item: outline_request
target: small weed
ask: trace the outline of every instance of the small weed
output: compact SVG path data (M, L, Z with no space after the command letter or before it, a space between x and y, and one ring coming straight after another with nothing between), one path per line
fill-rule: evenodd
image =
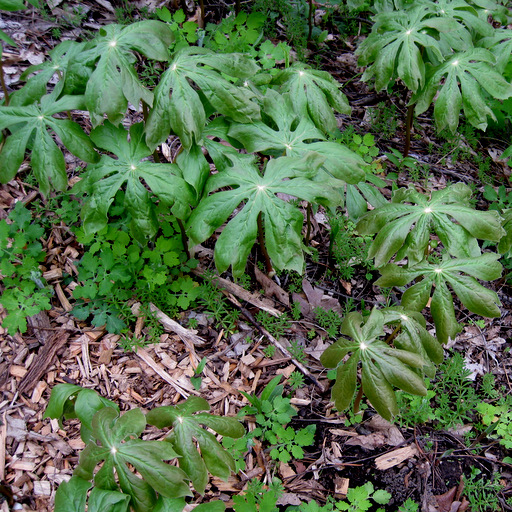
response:
M288 383L292 389L293 390L295 391L300 388L304 387L305 383L305 379L303 374L301 372L297 371L293 371L288 379Z
M499 482L499 475L495 474L491 479L481 476L481 470L472 466L470 475L463 478L464 482L464 489L465 495L470 504L470 510L473 512L493 512L501 509L498 496L503 487Z
M274 345L269 345L263 349L264 356L270 359L275 356L276 348Z
M369 271L374 269L372 261L368 256L368 250L372 239L368 236L361 236L357 234L354 222L338 212L328 215L331 229L330 236L329 255L336 261L338 270L341 278L345 280L349 280L354 276L356 266L360 265L364 267Z
M18 331L24 333L27 329L26 318L51 308L50 299L53 292L43 279L39 264L44 261L46 254L39 239L44 235L44 229L39 222L32 219L32 215L21 202L18 202L10 213L7 220L0 220L0 273L2 277L3 291L0 298L0 302L7 312L2 324L12 336Z
M370 118L370 127L373 132L386 139L389 139L396 135L399 125L399 115L397 107L393 104L389 105L389 106L382 102L368 110Z
M298 321L300 318L302 314L301 310L301 306L300 302L296 301L292 303L291 312L291 316L294 321Z
M286 330L290 328L290 324L289 320L285 314L278 317L271 315L265 311L261 310L256 314L256 319L273 337L278 339L283 336Z
M326 310L320 307L316 307L314 311L316 321L320 327L326 331L329 337L334 339L338 337L340 333L341 324L343 323L343 317L333 310Z
M290 346L288 349L295 359L301 363L304 364L307 362L307 358L304 350L304 346L300 344L301 343L297 340L291 340L290 342Z
M316 428L314 424L297 431L288 425L297 412L291 404L289 398L283 396L284 386L279 384L282 376L277 376L266 386L259 397L242 392L250 403L239 412L240 416L248 414L254 415L258 427L253 431L254 437L260 437L271 445L270 455L274 459L285 463L290 461L292 457L296 459L302 459L304 455L303 447L312 445Z

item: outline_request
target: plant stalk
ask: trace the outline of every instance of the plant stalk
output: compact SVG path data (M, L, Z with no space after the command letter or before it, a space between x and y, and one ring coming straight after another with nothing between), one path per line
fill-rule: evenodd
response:
M410 148L411 142L411 133L413 121L414 110L415 104L410 104L407 109L406 122L406 134L405 145L403 154L404 158L408 156Z
M313 23L313 0L309 0L309 4L308 23L308 33L307 40L308 44L310 42L312 37Z
M259 212L257 219L258 233L258 239L261 250L265 260L266 270L269 277L273 276L275 273L269 256L264 242L263 226L262 217L262 212Z
M312 208L310 203L308 203L307 206L306 213L307 211L307 216L306 220L307 224L307 229L306 233L305 242L306 246L309 245L310 241L311 231L311 226Z
M192 259L191 258L188 246L188 236L187 238L185 227L182 220L177 218L176 218L179 228L180 228L181 238L184 250L188 260Z
M3 49L0 45L0 82L4 95L5 100L4 103L5 106L9 105L9 101L10 99L7 87L5 81L3 66L3 63L1 59L1 55L3 54Z
M353 411L354 415L358 415L360 412L360 403L363 395L363 391L362 384L359 388L358 392L354 401Z

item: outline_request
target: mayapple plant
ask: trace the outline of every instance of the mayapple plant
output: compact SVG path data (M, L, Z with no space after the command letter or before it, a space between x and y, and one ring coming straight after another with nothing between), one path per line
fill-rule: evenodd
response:
M303 272L307 240L303 236L304 215L297 203L303 201L308 209L320 206L335 210L345 202L357 204L358 216L365 211L361 193L355 202L354 187L358 187L375 208L357 221L359 234L376 235L369 252L383 275L376 284L401 287L403 295L402 309L373 311L367 319L358 313L346 316L342 330L345 337L325 352L323 363L337 368L338 379L333 392L338 407L343 410L351 401L360 378L359 397L364 391L380 414L390 419L398 412L393 387L424 394L423 374L431 375L442 356L442 345L459 331L450 287L468 310L491 317L499 315L499 297L477 281L496 279L502 273L497 254L482 253L477 240L499 242L499 251L510 245L510 215L476 211L467 206L470 190L463 185L453 185L426 197L414 190L398 190L389 204L373 188L363 157L329 138L337 123L333 111L349 114L350 108L340 86L330 75L297 63L273 73L263 72L253 59L238 53L223 54L181 44L172 54L167 50L175 39L171 25L158 21L141 21L124 27L109 24L87 43L63 43L52 50L51 61L26 70L26 85L12 95L12 104L0 106L0 129L6 133L0 149L1 160L0 181L13 180L28 152L42 194L68 187L64 159L55 139L88 164L74 190L83 194L81 216L85 233L94 234L107 226L115 199L123 195L133 238L142 244L154 241L160 230L156 206L168 208L192 245L202 243L224 226L215 244L214 259L219 272L231 267L234 277L243 274L252 247L258 241L269 271L286 269ZM378 90L400 78L414 94L410 104L424 110L439 90L434 113L438 125L455 130L461 108L471 122L482 128L492 113L485 104L486 94L499 99L512 96L512 88L492 66L503 59L504 38L491 41L495 29L481 18L487 0L470 5L462 1L433 4L425 0L395 12L397 1L376 15L373 31L358 49L361 64L367 66L364 79L374 79ZM230 464L225 459L221 467L186 459L178 439L195 431L187 419L187 431L175 422L181 413L163 411L149 415L159 425L173 425L175 431L157 464L178 456L182 468L198 489L204 489L204 468L225 475ZM103 430L119 431L116 442L122 442L124 433L137 437L145 427L145 419L133 411L127 418L112 409L86 421L100 446L107 442ZM140 59L157 59L165 68L153 91L144 86L139 77ZM96 462L110 469L117 463L104 451L92 449L91 463L82 467L85 480L92 479ZM168 498L147 468L138 469L149 480L142 494L153 503ZM170 162L161 162L159 148L172 135L179 141L180 149ZM89 135L71 119L75 109L87 110L93 128ZM428 335L421 312L430 301L438 340ZM143 115L127 129L127 105L142 106ZM131 489L133 474L120 466L120 486ZM97 472L109 491L115 488L108 469ZM183 489L184 473L172 471L177 493ZM190 402L191 414L204 404ZM125 430L126 422L135 425L132 431ZM212 449L211 440L201 437L202 441ZM53 75L59 80L50 92Z
M496 29L486 20L493 12L501 20L502 10L498 4L487 0L471 3L464 0L435 2L428 0L421 1L379 12L375 16L371 34L356 48L360 66L366 67L363 76L364 81L373 80L376 90L384 90L399 79L412 92L406 125L406 136L404 156L408 155L413 114L419 115L428 109L435 97L434 116L438 129L448 128L454 134L459 122L461 108L468 122L479 129L486 130L488 117L495 119L494 113L487 104L487 97L503 100L512 96L512 86L503 76L504 51L511 31L507 29Z
M216 416L207 412L210 408L205 399L192 396L180 405L155 408L146 415L138 407L121 414L116 404L98 395L95 391L68 384L59 384L53 388L44 416L60 420L78 418L81 423L81 436L86 445L70 480L59 485L55 499L55 512L84 512L87 503L89 511L101 512L105 509L120 512L180 512L187 506L184 497L193 495L188 482L191 481L196 491L203 494L208 480L208 473L226 480L235 466L233 458L221 445L213 434L200 426L205 425L221 435L236 438L244 435L244 428L235 418ZM162 441L140 439L148 423L160 428L172 427L171 433ZM226 507L220 500L195 507L204 512L222 512ZM176 460L179 467L164 461ZM195 448L198 443L200 452Z

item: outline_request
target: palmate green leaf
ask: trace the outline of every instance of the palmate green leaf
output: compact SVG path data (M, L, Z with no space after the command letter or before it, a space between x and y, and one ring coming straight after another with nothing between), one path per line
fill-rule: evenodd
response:
M512 30L505 28L496 28L490 36L480 38L477 42L478 46L490 50L497 60L493 68L499 73L503 73L510 59L510 55L512 54Z
M106 490L98 488L94 488L91 492L88 502L88 512L128 512L130 505L130 496L117 491Z
M429 8L429 12L434 13L439 17L458 20L465 26L467 30L475 32L482 36L490 36L494 33L494 28L487 20L487 16L483 20L479 17L478 9L464 0L437 0L436 2L428 0L421 3Z
M102 156L98 164L89 166L81 182L76 185L73 190L87 193L81 214L86 232L97 232L107 225L109 209L117 192L121 189L125 189L125 206L131 217L132 234L142 242L155 235L159 226L156 216L155 206L150 191L162 203L171 207L171 211L180 219L188 215L189 205L195 202L193 190L181 176L181 171L176 164L157 164L144 159L151 154L144 141L143 127L140 123L131 126L128 140L128 134L123 127L116 127L107 121L104 125L92 130L91 137L96 145L115 154L118 158L114 159L106 155Z
M512 85L507 82L503 76L494 69L496 59L491 52L482 48L473 48L464 52L455 54L443 64L433 69L424 88L411 98L411 103L416 103L415 112L418 116L428 109L438 91L440 91L434 105L434 116L438 130L447 128L454 134L459 122L459 115L462 108L468 121L478 129L486 130L488 117L495 119L493 112L488 106L485 96L485 92L497 99L505 99L512 96Z
M83 105L83 97L79 96L74 97L66 96L56 101L53 94L42 97L40 103L27 106L0 106L0 130L8 129L11 133L6 139L0 153L2 164L0 171L0 182L6 183L13 179L23 162L27 148L31 148L31 166L38 181L41 193L46 196L52 188L62 191L66 189L68 183L64 158L49 132L49 129L56 133L67 148L85 162L95 162L99 159L91 141L78 124L66 119L56 119L53 115L66 110L81 109Z
M451 259L447 257L439 264L432 264L424 261L408 268L401 267L395 264L389 264L379 269L382 275L375 283L380 286L403 286L421 276L424 278L406 290L402 298L402 306L407 309L414 309L419 311L425 307L431 295L431 288L435 285L431 303L431 311L436 328L436 335L439 341L444 344L455 337L461 328L456 320L452 295L447 286L448 284L464 306L472 312L487 317L499 317L501 313L499 299L496 293L482 286L476 279L488 281L498 279L502 272L502 265L498 262L499 254L486 253L476 257Z
M221 272L232 266L234 275L241 275L244 271L249 253L256 240L258 227L258 217L261 213L264 226L265 244L270 258L277 269L291 269L301 272L304 264L301 232L304 219L302 213L294 206L278 197L277 193L284 193L314 203L333 206L339 204L341 198L334 188L323 182L313 181L323 160L317 153L310 153L304 159L284 157L269 160L262 176L257 167L248 164L241 166L237 163L232 167L210 177L206 185L206 192L211 194L203 199L188 220L187 231L192 243L197 244L205 240L230 217L234 210L243 205L235 217L229 221L216 242L214 255L217 268ZM212 193L229 186L233 189Z
M507 209L502 212L503 222L503 227L505 231L505 235L501 239L498 245L498 250L500 254L505 254L511 250L512 246L512 209Z
M43 417L46 418L58 419L61 425L63 419L79 418L81 422L81 438L86 443L91 440L92 424L92 418L96 412L105 407L110 407L119 412L119 407L113 402L99 395L94 391L90 389L85 389L79 386L68 384L58 384L52 388L51 396Z
M418 355L425 361L425 366L422 368L426 375L432 378L435 374L435 364L440 364L443 359L443 349L438 340L427 331L425 319L422 314L416 311L409 311L402 307L396 307L392 308L386 308L382 310L384 317L385 324L400 324L400 332L394 340L395 347Z
M150 512L183 512L187 504L182 498L174 499L170 499L160 496L155 506ZM222 501L216 500L218 501L212 501L195 506L194 509L197 512L223 512L225 509L225 505Z
M388 201L377 188L384 188L387 184L372 172L369 166L365 166L362 171L365 173L364 180L356 184L347 184L345 194L345 205L349 218L356 221L368 211L368 204L372 205L374 208L385 205Z
M91 486L90 482L74 475L69 481L60 483L55 496L55 503L54 512L84 512L87 498L87 493Z
M453 19L433 17L425 5L421 4L412 8L405 10L382 12L374 17L375 22L371 33L359 46L356 51L360 66L367 66L362 78L365 82L375 78L375 87L377 91L387 88L397 78L401 79L410 90L415 92L425 84L425 64L422 53L426 49L441 63L444 59L439 40L445 34L451 34L450 42L453 48L463 49L466 44L466 39L470 41L469 34L458 22Z
M358 183L364 179L364 174L362 168L366 165L363 159L343 145L333 142L327 142L322 132L316 128L307 115L295 111L292 100L289 94L281 95L269 88L266 93L263 103L263 110L274 122L276 129L263 121L254 122L250 124L240 124L234 123L228 131L228 135L241 142L249 152L260 152L277 156L283 154L292 157L304 157L310 152L316 152L324 158L323 166L324 172L318 174L317 180L333 177L346 183Z
M179 456L168 442L162 441L143 441L138 438L146 426L146 420L140 409L133 409L120 416L117 410L107 406L95 414L92 423L92 440L81 453L79 462L74 475L87 479L91 478L95 467L103 462L103 466L94 478L97 487L115 491L114 469L122 491L130 496L132 507L138 512L144 512L151 509L157 502L156 493L169 498L191 495L185 474L181 469L163 462ZM131 471L131 466L141 475L140 477Z
M374 308L366 321L360 313L352 312L347 315L342 325L342 334L350 336L351 340L342 338L326 349L320 360L325 367L337 367L337 375L336 382L332 390L332 397L338 410L344 410L349 406L355 393L357 381L357 369L360 362L362 368L361 385L364 393L370 400L373 406L381 416L389 420L399 412L393 387L397 387L412 394L425 395L426 391L421 373L427 362L422 356L411 351L392 348L380 339L385 336L384 325L397 319L388 315L388 320L381 311ZM348 361L343 362L344 357L351 352Z
M151 59L162 61L168 60L168 48L174 38L173 34L167 24L153 20L146 20L124 26L113 24L101 28L98 34L92 41L88 42L82 54L76 58L76 62L82 65L95 64L95 68L87 84L85 95L86 104L94 127L103 121L103 115L107 114L108 119L115 124L119 123L124 116L128 102L138 108L141 100L151 106L153 102L153 94L145 88L139 80L133 66L136 60L134 51L138 52Z
M50 59L40 64L31 66L24 71L20 77L20 81L26 81L25 85L11 95L10 106L19 106L28 105L37 101L47 92L47 86L54 75L58 74L59 80L54 89L53 95L56 99L62 94L71 94L80 95L84 94L87 81L92 71L89 67L79 67L72 65L73 61L81 54L86 44L67 39L49 51Z
M237 86L225 78L223 74L236 78L247 78L255 74L259 69L254 61L241 54L216 54L204 48L192 47L177 51L155 89L155 104L148 117L146 128L146 138L148 146L153 149L167 138L172 131L178 136L185 149L189 149L195 144L201 143L203 130L208 116L200 96L190 82L193 82L216 111L240 122L250 122L260 118L259 107L252 99L255 95L247 88Z
M478 256L482 253L476 239L499 241L504 233L499 214L494 211L478 211L466 206L472 191L465 185L460 183L449 186L442 190L432 192L430 199L412 189L402 189L394 195L392 202L376 208L362 217L357 224L357 230L361 235L378 233L369 250L369 257L375 258L375 267L380 267L386 263L396 254L397 261L407 257L410 266L422 261L430 240L430 233L436 233L446 249L452 255L460 258Z
M184 403L174 407L170 406L158 407L150 411L147 416L147 421L159 428L172 427L173 429L167 440L180 456L178 463L192 481L197 492L204 493L208 480L208 471L213 475L226 480L235 468L234 460L231 456L219 443L214 435L200 426L205 425L221 435L236 438L242 437L245 432L241 423L234 418L217 416L199 411L210 410L209 404L202 398L191 396ZM196 449L196 441L199 446L200 452Z
M333 132L337 127L336 119L333 113L333 109L341 113L349 115L351 110L346 97L341 91L341 85L328 73L324 71L314 70L301 63L298 63L279 72L271 83L279 86L280 93L289 93L296 112L309 115L318 129L325 133Z
M13 11L21 10L25 10L26 8L25 4L24 4L23 0L0 0L0 10Z

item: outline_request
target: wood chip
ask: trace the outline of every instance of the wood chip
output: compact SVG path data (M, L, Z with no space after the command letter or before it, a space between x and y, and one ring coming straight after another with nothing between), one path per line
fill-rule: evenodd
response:
M11 466L12 469L26 471L34 471L36 465L34 462L19 460L12 463Z
M12 365L9 370L11 375L15 377L23 378L27 373L27 368L26 370L23 366L13 365Z
M33 482L34 490L34 494L38 496L50 496L51 494L51 483L48 481L35 481Z
M59 332L52 334L43 346L39 351L34 362L24 376L18 387L19 393L25 393L30 391L35 386L52 362L57 353L67 342L70 336L70 333L66 331L59 331Z
M399 448L381 456L376 458L375 461L377 469L381 470L385 470L395 466L406 460L410 458L418 455L418 451L416 445L412 444L403 448Z
M5 444L6 440L6 432L7 428L6 423L6 414L7 413L3 412L0 418L1 419L0 424L0 481L5 481L5 460L6 448Z
M175 379L168 374L162 366L158 363L142 348L138 348L136 354L139 358L143 361L161 377L161 378L172 386L173 386L177 393L186 398L192 393L193 394L199 395L199 393L192 389L186 389Z
M149 304L150 309L155 315L159 321L168 332L172 332L178 335L188 349L193 350L195 345L202 345L205 343L203 339L191 330L185 328L173 320L155 306L153 304ZM141 316L140 303L137 303L132 306L132 312L137 316Z
M64 292L61 287L60 283L56 283L54 286L55 291L60 303L66 312L72 311L73 307L67 298Z
M47 383L44 381L39 381L34 388L31 399L32 402L37 403L39 402L45 389L47 388Z

